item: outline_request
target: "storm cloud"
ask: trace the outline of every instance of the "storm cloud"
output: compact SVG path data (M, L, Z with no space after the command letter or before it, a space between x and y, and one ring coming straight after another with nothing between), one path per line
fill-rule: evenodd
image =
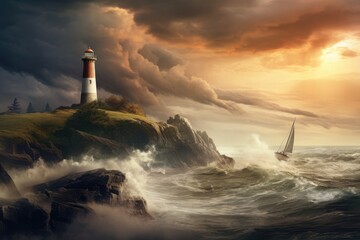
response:
M1 56L0 65L4 70L0 79L4 84L9 74L14 74L31 76L43 85L67 91L75 91L77 82L69 83L68 78L81 80L81 59L82 51L89 45L94 48L99 60L97 66L98 86L107 92L122 95L131 100L146 106L159 104L158 94L188 98L206 104L216 105L231 111L241 111L238 107L225 101L218 99L216 94L205 80L186 75L181 70L182 60L174 54L159 46L147 44L146 36L143 30L136 27L131 15L125 11L116 11L101 4L86 4L80 1L68 2L61 6L55 2L36 1L29 4L24 1L12 2L2 2L0 48ZM32 87L21 89L17 88L17 95L27 94L26 99L32 99L29 93L33 91ZM2 93L11 96L10 91L3 89Z
M122 0L117 2L118 6L129 9L134 13L134 19L136 23L147 27L148 32L159 38L173 42L191 42L202 41L206 46L217 47L231 47L239 51L264 51L282 48L299 48L309 44L319 48L336 39L340 31L346 30L356 31L360 23L360 5L358 1L350 0L337 0L329 1L319 0L310 2L303 0L297 1L275 0L266 1L257 0L253 1L221 0L208 1L204 0L183 0L171 1L155 0L151 1L143 0ZM322 41L315 41L321 37Z
M37 0L32 2L20 1L2 1L0 9L0 71L0 84L8 87L0 89L2 104L14 97L21 97L26 101L41 102L45 98L59 105L77 102L76 94L80 89L80 84L82 64L80 58L84 49L90 44L98 57L97 68L98 87L103 94L118 94L146 107L163 106L161 96L184 98L204 104L216 106L234 113L245 113L240 104L257 107L263 109L314 118L319 116L311 112L282 106L265 99L261 99L252 94L236 93L234 91L216 90L204 79L189 74L186 70L186 62L180 54L166 48L160 41L187 46L200 44L207 48L226 48L238 51L267 51L279 48L294 48L309 44L311 49L317 49L333 40L333 31L344 27L351 29L358 25L356 14L358 9L357 2L349 0L345 1L353 4L352 9L338 0L326 5L325 1L318 1L317 7L313 8L305 1L298 1L291 5L286 1L281 0L275 1L248 0L244 1L226 0L221 1L187 0L166 1L160 0L147 1L143 0L69 1L62 2ZM355 55L347 51L343 56ZM266 64L280 64L270 60ZM335 22L334 17L342 18ZM318 35L317 30L321 30L322 34Z

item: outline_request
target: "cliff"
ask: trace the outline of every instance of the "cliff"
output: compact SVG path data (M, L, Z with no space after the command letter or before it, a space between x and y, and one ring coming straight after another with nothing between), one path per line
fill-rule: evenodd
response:
M0 116L0 163L8 168L29 167L41 158L48 162L55 162L67 158L75 158L80 157L84 154L91 154L97 159L114 156L124 157L136 149L146 151L152 147L156 149L154 157L156 159L155 164L164 165L169 167L203 165L214 162L224 166L229 166L233 165L233 160L220 154L211 138L204 132L194 130L186 119L178 115L169 118L167 123L157 122L144 116L120 112L96 110L85 110L81 112L74 110L61 110L51 113L45 113L10 115ZM100 112L100 116L93 116L94 111Z

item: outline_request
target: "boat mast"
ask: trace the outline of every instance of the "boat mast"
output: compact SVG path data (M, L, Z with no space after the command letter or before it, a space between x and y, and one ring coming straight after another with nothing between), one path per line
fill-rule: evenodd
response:
M296 118L293 122L292 126L290 130L290 132L288 136L287 142L283 151L283 152L292 153L293 149L294 140L295 130L294 125L296 120Z
M294 126L296 119L296 117L293 122L292 126L288 135L285 136L283 140L279 146L277 150L277 152L279 152L281 148L282 147L285 140L286 138L287 140L286 144L282 152L286 152L284 151L286 150L289 143L290 137L292 136L289 136L293 133L294 136ZM293 138L292 141L292 145L294 141L294 140Z

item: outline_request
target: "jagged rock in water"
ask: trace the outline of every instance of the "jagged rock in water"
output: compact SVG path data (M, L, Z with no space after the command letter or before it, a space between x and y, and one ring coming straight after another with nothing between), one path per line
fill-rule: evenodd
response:
M235 164L235 163L234 159L225 155L221 155L222 157L218 163L217 161L217 166L221 168L233 168Z
M115 170L96 169L89 171L71 174L53 181L35 186L33 188L35 192L42 193L46 195L52 203L51 206L51 211L57 222L61 221L61 219L68 219L63 223L68 223L71 218L72 214L77 215L78 211L83 212L84 208L84 204L91 203L97 203L104 204L116 207L119 206L124 207L130 214L147 217L150 216L146 209L146 203L144 199L140 197L135 197L131 196L127 193L123 195L123 190L125 182L125 175L119 171ZM65 215L69 217L60 217Z
M6 197L15 198L19 197L21 196L12 179L5 169L0 165L0 189Z
M48 222L48 215L44 209L39 206L35 205L31 203L26 199L22 198L17 200L0 200L0 231L1 235L8 235L21 233L24 234L28 234L43 235L49 233Z
M183 142L194 143L198 143L198 139L196 136L195 132L194 132L190 123L187 119L184 118L177 114L173 117L170 117L167 121L167 123L176 127L177 127L179 133L179 137Z
M125 180L125 175L119 171L113 170L97 169L91 171L76 173L68 175L59 179L35 186L34 190L38 192L44 192L52 198L58 200L79 203L77 202L84 203L93 202L111 204L120 197L120 190Z
M137 216L141 216L149 218L153 218L152 217L147 211L146 206L146 202L143 198L139 197L132 197L123 200L119 202L119 205L125 207L128 211L129 214Z
M162 125L160 129L161 135L165 140L159 141L156 145L157 151L158 149L157 159L163 162L167 162L171 161L175 166L180 165L184 165L188 166L195 165L206 165L212 162L228 163L232 165L234 161L229 158L225 159L218 151L212 139L208 136L206 132L195 131L187 119L182 117L179 115L175 115L174 117L170 117L165 125ZM161 144L164 142L168 144Z
M51 206L50 219L50 224L52 231L57 232L61 232L65 230L68 225L72 223L75 219L80 217L84 217L90 214L94 214L94 211L90 208L84 205L80 204L64 202L58 202L54 201Z
M91 203L97 203L115 207L123 207L126 211L123 213L143 217L147 219L151 217L146 208L146 203L144 199L140 197L133 197L127 193L122 194L125 182L125 175L119 171L115 170L96 169L89 171L71 174L49 182L37 185L33 187L34 192L31 196L32 201L36 200L40 204L35 204L24 198L15 200L4 199L0 199L0 239L2 236L11 237L15 235L21 236L42 237L50 236L53 233L61 234L72 224L75 219L97 213L86 204ZM127 188L124 192L130 191Z

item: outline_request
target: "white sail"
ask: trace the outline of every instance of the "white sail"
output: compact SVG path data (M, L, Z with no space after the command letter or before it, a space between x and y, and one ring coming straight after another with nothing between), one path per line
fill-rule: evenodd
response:
M285 153L292 153L293 149L294 141L295 130L294 125L295 121L294 120L292 127L287 141L285 147L283 151Z

